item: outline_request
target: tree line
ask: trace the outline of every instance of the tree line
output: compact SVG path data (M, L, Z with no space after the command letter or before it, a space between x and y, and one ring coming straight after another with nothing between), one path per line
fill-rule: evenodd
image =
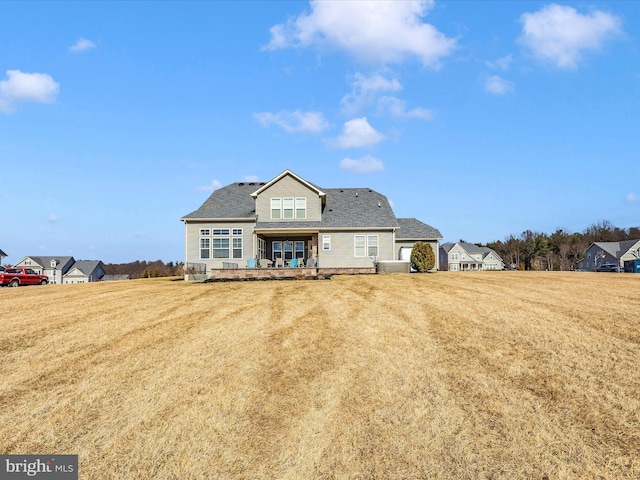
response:
M132 279L141 278L156 277L179 276L183 275L183 270L184 264L181 262L169 262L165 264L162 260L151 261L153 262L141 261L136 261L128 263L114 264L113 263L105 264L105 273L109 275L116 275L129 274Z
M583 260L586 249L594 242L615 242L629 240L640 240L640 227L632 227L627 229L616 227L606 220L588 226L582 233L572 233L561 228L550 234L526 230L518 235L510 235L503 241L498 240L485 245L496 251L502 258L507 268L511 267L523 270L577 270L579 260Z

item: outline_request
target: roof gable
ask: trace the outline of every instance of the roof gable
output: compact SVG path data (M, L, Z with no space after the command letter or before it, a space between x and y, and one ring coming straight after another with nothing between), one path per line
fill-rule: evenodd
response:
M51 268L51 262L54 261L56 262L55 268L65 270L73 264L76 260L71 256L27 256L18 264L25 262L26 260L30 260L40 267L45 268Z
M95 260L83 260L79 261L76 261L66 274L65 276L78 275L84 275L88 277L96 271L100 267L102 267L102 262Z
M286 176L290 176L296 180L304 185L311 190L317 193L321 197L325 196L325 193L316 186L305 180L294 173L287 169L279 175L270 181L263 185L257 190L250 194L254 199L261 193L269 188Z

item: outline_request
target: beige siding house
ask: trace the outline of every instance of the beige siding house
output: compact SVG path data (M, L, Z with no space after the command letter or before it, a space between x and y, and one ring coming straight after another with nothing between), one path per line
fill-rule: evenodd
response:
M494 250L487 247L480 247L476 245L464 242L458 242L456 243L445 243L440 248L440 270L454 271L489 270L501 270L505 267L502 259Z
M287 170L268 182L238 182L218 189L195 211L181 218L185 228L185 264L204 266L206 270L225 268L251 268L257 265L285 266L295 263L326 268L371 268L379 261L400 259L401 247L411 247L416 241L430 242L438 253L438 242L443 238L438 230L415 219L397 219L385 196L368 188L321 188Z

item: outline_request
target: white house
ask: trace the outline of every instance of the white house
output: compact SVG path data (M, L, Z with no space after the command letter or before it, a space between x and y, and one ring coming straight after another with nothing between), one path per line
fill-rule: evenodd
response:
M494 250L487 247L481 247L474 244L463 242L445 243L440 248L440 270L451 271L490 270L500 270L504 269L504 263L501 257Z

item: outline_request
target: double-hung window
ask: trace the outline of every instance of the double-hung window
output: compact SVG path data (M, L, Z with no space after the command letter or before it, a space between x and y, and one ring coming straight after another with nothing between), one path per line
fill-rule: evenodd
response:
M232 241L233 251L233 258L237 259L243 257L242 253L243 249L242 241L242 237L233 237Z
M271 198L271 218L274 219L280 219L281 217L282 199L280 198Z
M201 238L200 241L200 258L202 259L206 259L210 258L210 239L208 238Z
M379 254L378 235L354 235L354 256L357 257L375 256L376 258Z
M283 254L283 242L279 241L275 241L272 243L273 259L274 260L278 258L282 258Z
M222 237L220 238L213 238L213 258L229 258L229 237Z
M378 255L378 236L376 235L367 235L367 240L368 256L373 256L377 257Z
M354 235L354 253L355 257L366 257L366 235Z
M323 235L322 240L322 249L325 250L331 250L331 235Z
M306 197L285 197L283 198L271 198L270 203L271 219L306 219L307 206Z
M287 197L283 198L283 218L286 219L293 219L294 217L294 198L285 198Z
M295 200L295 218L298 219L305 219L306 217L306 197L296 197Z
M289 241L285 241L284 244L284 259L287 260L291 260L293 257L293 242Z

